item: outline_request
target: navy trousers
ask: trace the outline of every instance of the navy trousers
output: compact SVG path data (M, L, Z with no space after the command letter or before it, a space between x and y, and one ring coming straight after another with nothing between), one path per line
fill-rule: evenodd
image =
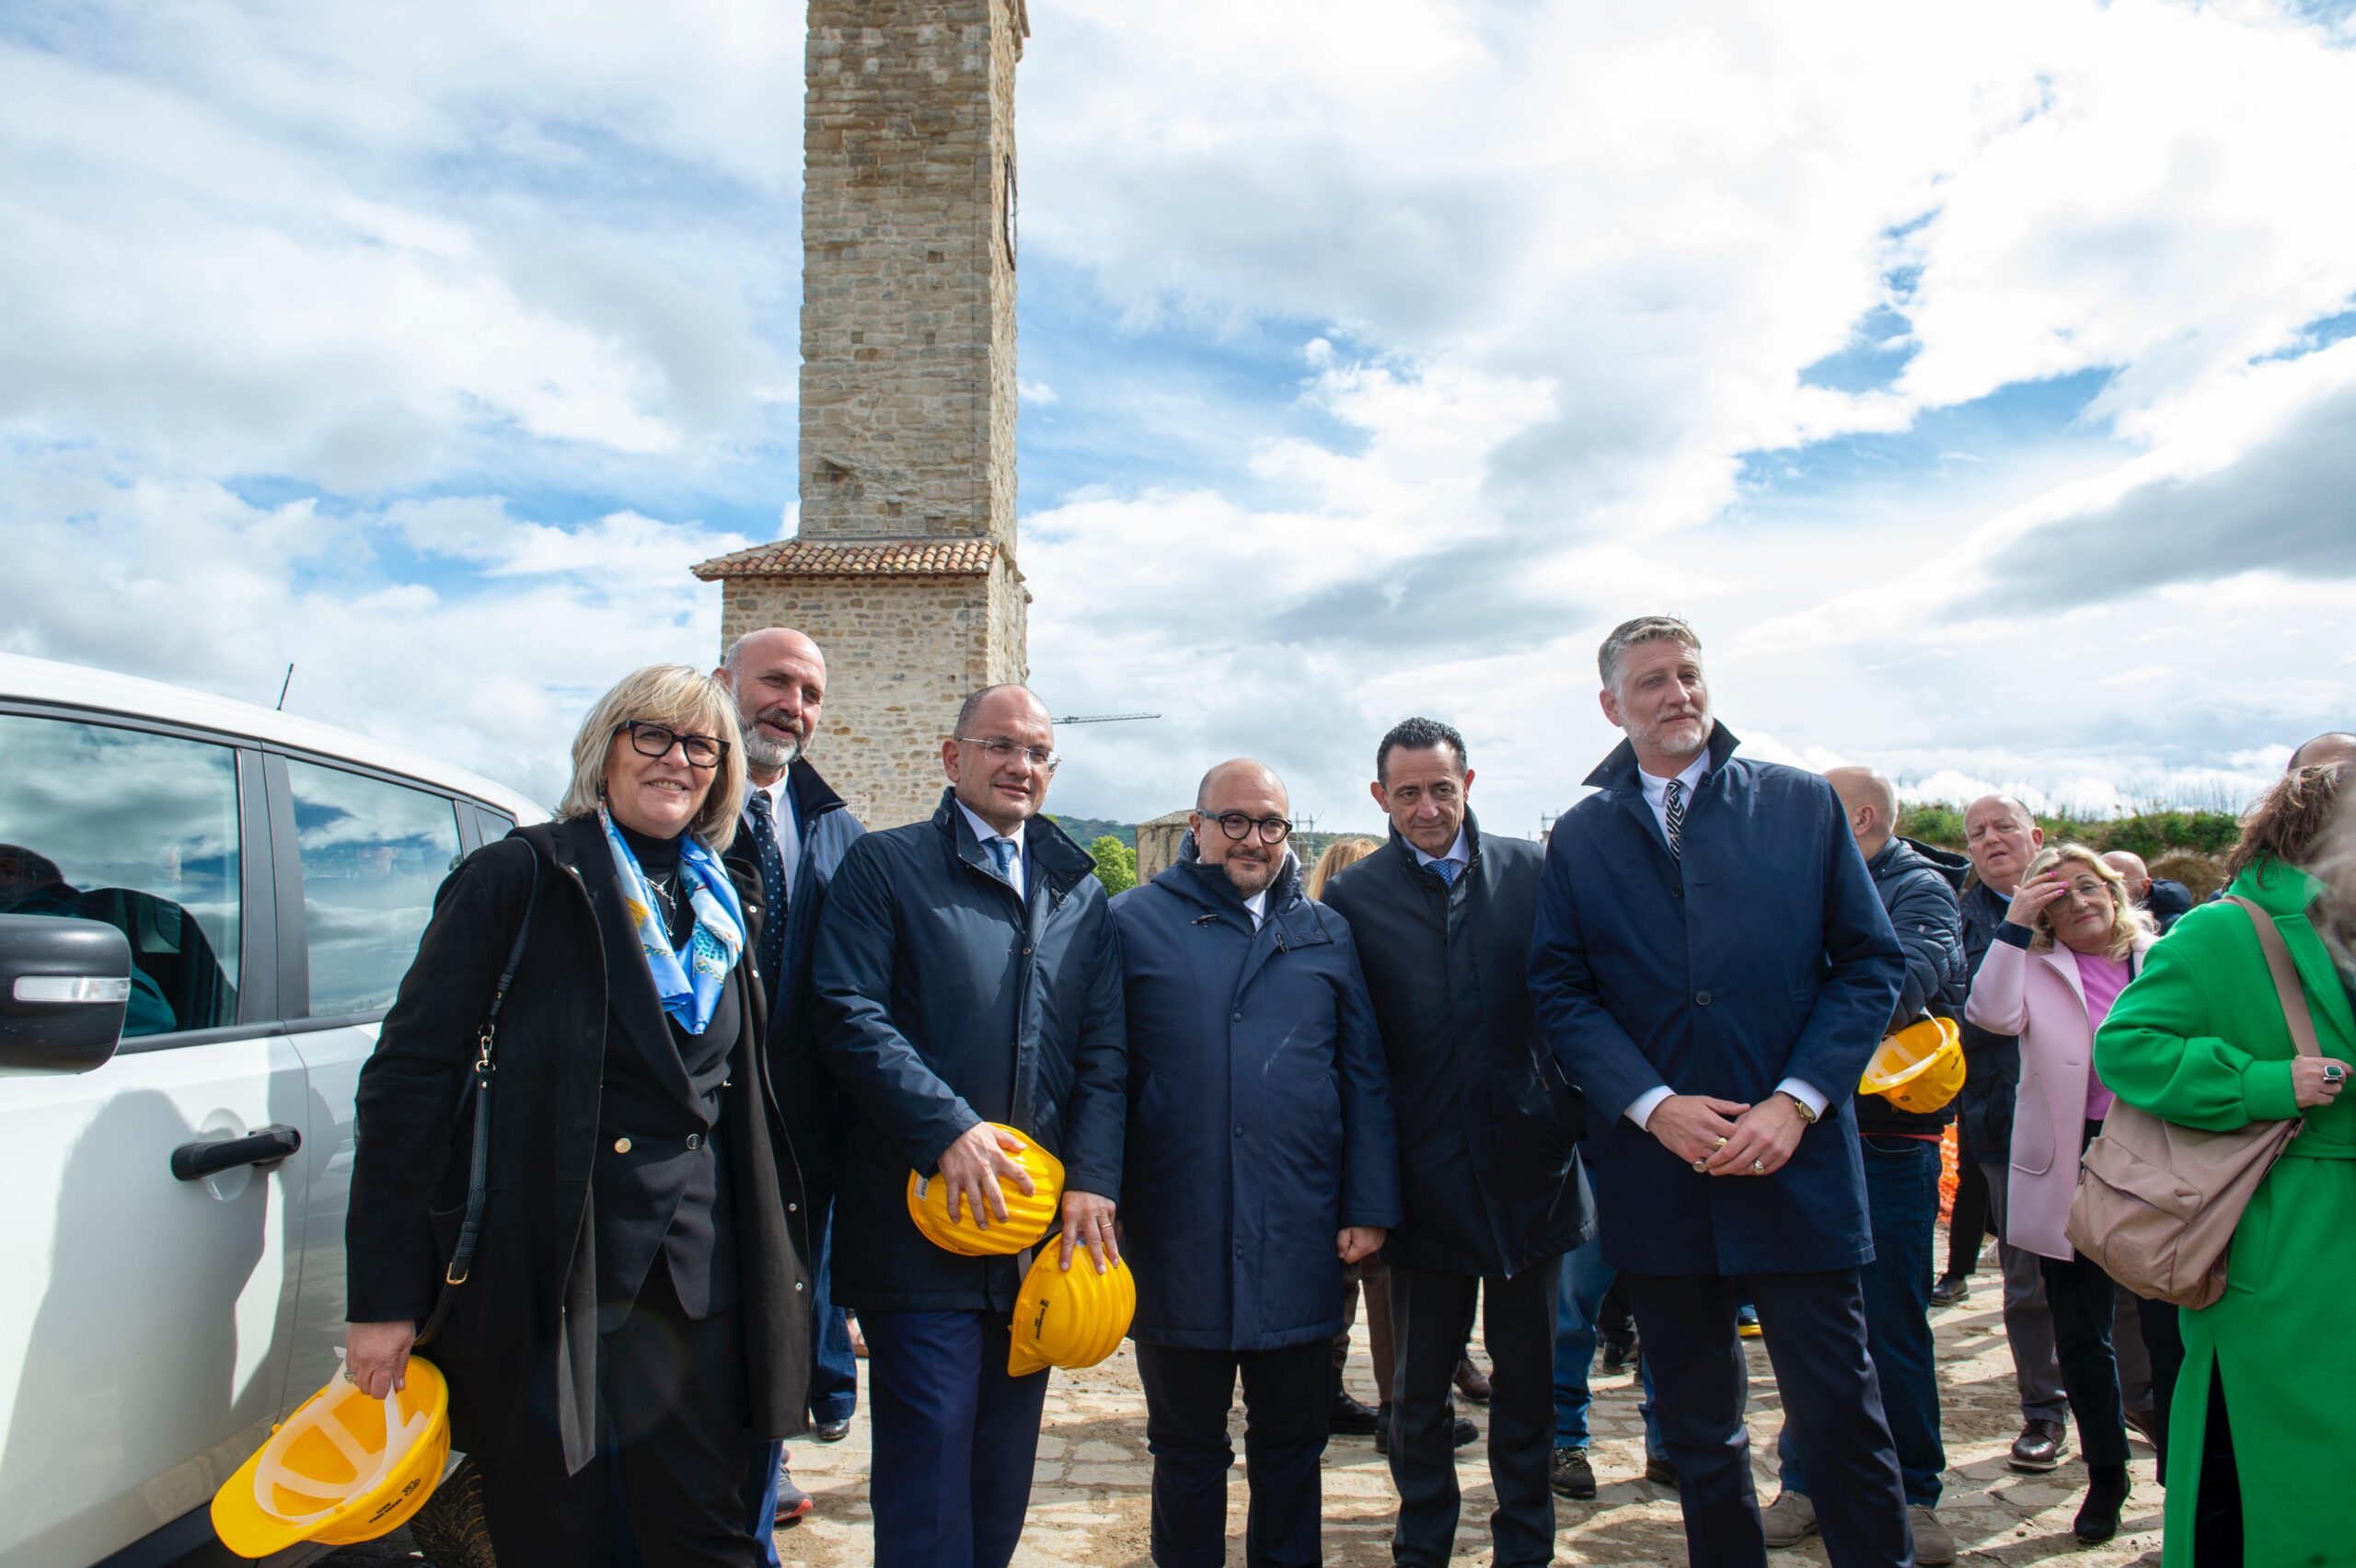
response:
M814 1213L810 1239L814 1273L812 1288L814 1372L808 1396L811 1419L816 1423L848 1421L857 1410L858 1366L850 1341L848 1311L833 1302L831 1291L831 1221L833 1205L830 1202Z
M1048 1372L1015 1378L1007 1372L1008 1342L1004 1316L976 1311L860 1313L870 1352L870 1415L872 1435L871 1495L878 1568L1005 1568L1014 1552L1026 1514Z
M1940 1498L1945 1461L1929 1308L1938 1198L1939 1145L1927 1139L1870 1135L1861 1139L1874 1260L1859 1270L1868 1346L1909 1504L1934 1509ZM1788 1419L1779 1433L1777 1447L1783 1490L1814 1498Z
M1871 1359L1857 1272L1853 1269L1818 1273L1748 1274L1739 1282L1722 1277L1623 1274L1656 1380L1656 1405L1669 1455L1677 1469L1691 1568L1764 1568L1767 1560L1741 1410L1746 1371L1736 1323L1738 1285L1755 1303L1798 1456L1812 1479L1820 1532L1834 1568L1913 1568L1913 1549L1900 1474Z
M1322 1562L1320 1461L1328 1438L1333 1388L1330 1339L1264 1351L1185 1349L1138 1342L1135 1349L1147 1404L1147 1436L1152 1458L1151 1553L1156 1568L1218 1568L1226 1562L1226 1495L1232 1458L1226 1424L1239 1372L1244 1395L1246 1473L1250 1500L1244 1551L1248 1568L1311 1568Z
M1450 1559L1461 1505L1449 1389L1472 1327L1476 1291L1484 1306L1484 1341L1493 1363L1488 1458L1496 1506L1489 1520L1497 1568L1547 1564L1554 1556L1554 1505L1549 1484L1554 1320L1560 1266L1548 1261L1509 1277L1455 1274L1419 1270L1394 1262L1388 1267L1396 1365L1389 1462L1400 1503L1392 1542L1393 1563L1438 1567Z

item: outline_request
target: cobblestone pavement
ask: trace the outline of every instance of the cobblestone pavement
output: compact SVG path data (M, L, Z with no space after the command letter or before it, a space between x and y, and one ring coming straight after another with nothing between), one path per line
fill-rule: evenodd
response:
M2003 1462L2020 1421L1999 1309L2001 1282L1991 1262L1966 1303L1934 1314L1948 1470L1940 1516L1957 1536L1963 1563L2014 1566L2065 1559L2076 1568L2158 1562L2160 1497L2150 1450L2135 1438L2134 1489L2119 1539L2104 1549L2079 1548L2069 1532L2086 1472L2075 1455L2051 1476L2015 1475ZM1134 1359L1127 1348L1086 1374L1052 1373L1029 1526L1015 1562L1019 1568L1127 1568L1147 1563L1149 1461ZM1686 1561L1675 1494L1640 1481L1643 1455L1634 1378L1623 1375L1598 1381L1593 1454L1601 1488L1595 1502L1557 1501L1558 1563L1673 1564ZM804 1568L849 1568L872 1558L866 1487L868 1427L863 1413L843 1444L794 1446L793 1476L816 1500L813 1517L778 1535L783 1562ZM1387 1468L1368 1437L1334 1439L1324 1462L1324 1548L1330 1564L1385 1565L1394 1498ZM1773 1445L1781 1412L1763 1342L1749 1343L1753 1393L1749 1427L1762 1503L1774 1497ZM1493 1503L1483 1441L1459 1451L1459 1477L1465 1502L1454 1550L1457 1561L1487 1561L1486 1516ZM1230 1562L1240 1565L1246 1488L1240 1464L1230 1485ZM1374 1389L1362 1332L1355 1344L1350 1385L1362 1399ZM1815 1540L1772 1559L1791 1568L1827 1561ZM1485 1427L1485 1412L1469 1404L1462 1411ZM1233 1435L1241 1449L1240 1408Z
M1969 1300L1934 1315L1948 1470L1940 1516L1958 1538L1964 1564L2016 1566L2066 1559L2074 1568L2111 1568L2158 1562L2160 1500L2150 1450L2135 1438L2134 1489L2119 1539L2102 1549L2078 1548L2069 1532L2086 1471L2075 1455L2051 1476L2015 1475L2003 1462L2019 1420L1998 1304L2001 1283L1991 1263L1978 1277ZM1144 1447L1142 1396L1127 1345L1111 1360L1083 1374L1052 1373L1028 1529L1015 1561L1019 1568L1141 1568L1148 1561L1149 1459ZM1634 1378L1625 1375L1598 1380L1593 1450L1601 1493L1594 1502L1556 1501L1560 1563L1675 1564L1685 1562L1676 1496L1641 1481L1642 1447ZM816 1500L813 1516L778 1535L782 1561L798 1568L852 1568L872 1562L872 1521L866 1492L869 1430L863 1409L844 1443L793 1445L793 1476ZM1386 1563L1394 1498L1387 1469L1368 1438L1334 1438L1324 1460L1324 1546L1329 1563L1368 1567ZM1749 1425L1761 1502L1775 1495L1773 1448L1781 1412L1763 1342L1749 1343L1753 1394ZM1464 1506L1454 1550L1459 1562L1487 1560L1486 1515L1493 1503L1483 1441L1458 1454ZM1246 1490L1240 1464L1230 1486L1230 1562L1240 1564ZM1363 1332L1355 1344L1350 1386L1363 1399L1373 1392ZM1822 1547L1815 1541L1772 1557L1779 1568L1824 1563ZM1485 1427L1485 1412L1467 1404L1462 1411Z

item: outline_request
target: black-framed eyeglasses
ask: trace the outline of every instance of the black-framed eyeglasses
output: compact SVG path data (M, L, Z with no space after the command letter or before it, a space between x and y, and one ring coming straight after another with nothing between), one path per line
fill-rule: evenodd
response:
M641 755L657 759L667 755L675 745L679 746L689 767L703 769L714 768L729 752L730 743L717 737L679 732L661 724L641 721L627 721L617 726L616 733L629 732L633 748Z
M1292 830L1293 824L1288 819L1276 816L1258 818L1239 812L1220 814L1211 817L1229 839L1240 841L1255 831L1263 843L1273 845L1283 842Z
M961 744L978 746L995 765L1004 765L1020 754L1034 767L1051 776L1060 766L1060 756L1048 748L1022 745L1007 736L972 737L959 735L952 737Z

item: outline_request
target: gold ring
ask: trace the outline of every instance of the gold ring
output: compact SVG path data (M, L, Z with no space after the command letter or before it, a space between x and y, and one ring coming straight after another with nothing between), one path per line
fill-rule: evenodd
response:
M1692 1169L1698 1173L1706 1173L1706 1160L1697 1159L1692 1162Z

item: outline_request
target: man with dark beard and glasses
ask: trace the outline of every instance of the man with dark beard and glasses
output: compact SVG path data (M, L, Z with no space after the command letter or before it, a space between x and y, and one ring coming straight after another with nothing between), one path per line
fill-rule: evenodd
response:
M1223 1563L1227 1476L1233 1458L1226 1424L1239 1372L1243 1390L1249 1507L1244 1560L1254 1568L1320 1562L1320 1473L1333 1392L1330 1343L1344 1323L1344 1267L1373 1254L1402 1216L1392 1105L1371 1003L1348 928L1340 915L1303 895L1283 783L1262 763L1238 758L1205 776L1178 863L1112 904L1124 959L1130 1113L1120 1208L1138 1295L1133 1331L1153 1458L1151 1555L1157 1564Z
M809 959L827 887L845 851L866 830L806 759L826 694L826 667L818 645L798 630L769 627L740 637L728 647L713 677L735 698L749 778L739 830L724 859L746 911L757 973L769 1000L768 1045L782 1113L791 1129L805 1186L814 1297L813 1368L809 1396L812 1436L822 1443L842 1440L857 1403L857 1376L846 1313L831 1303L830 1234L833 1191L830 1095L810 1036ZM811 1512L812 1499L791 1482L783 1444L765 1444L749 1483L756 1539L768 1541L773 1524L793 1524Z

